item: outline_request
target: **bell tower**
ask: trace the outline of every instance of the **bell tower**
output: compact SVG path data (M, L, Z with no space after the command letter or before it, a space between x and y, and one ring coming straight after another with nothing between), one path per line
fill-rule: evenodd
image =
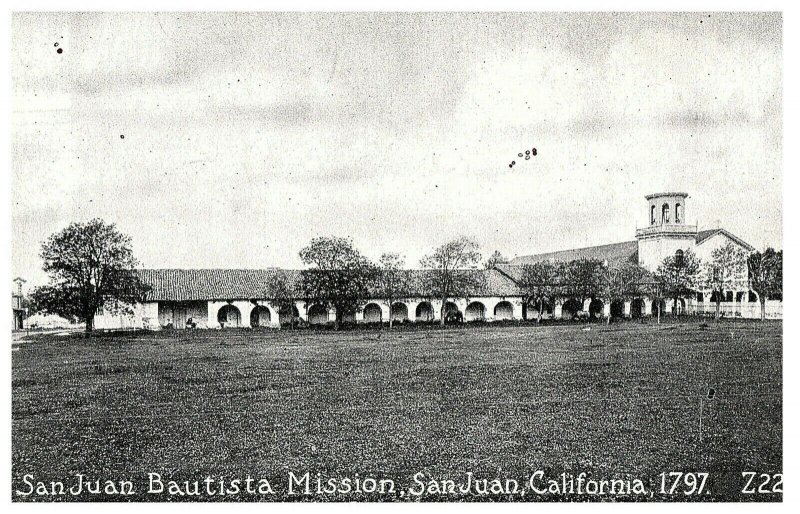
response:
M697 231L697 226L687 224L686 215L686 201L689 194L681 192L668 192L648 195L644 198L648 201L648 224L643 228L638 228L636 232L638 243L638 258L640 265L651 271L655 270L664 258L674 255L679 250L693 249L696 243Z

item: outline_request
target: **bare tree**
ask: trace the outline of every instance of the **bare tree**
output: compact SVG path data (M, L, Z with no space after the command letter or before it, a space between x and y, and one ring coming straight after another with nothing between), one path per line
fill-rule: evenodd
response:
M485 279L484 275L478 268L481 257L478 244L472 240L465 237L461 237L437 247L430 255L423 257L420 262L421 266L429 270L424 277L426 288L435 297L440 299L442 303L442 308L440 324L445 325L445 306L449 298L462 297L468 297L482 287Z
M744 285L746 281L746 257L744 252L738 247L729 242L727 244L714 250L712 254L711 262L705 263L705 286L714 292L716 298L715 319L720 320L720 303L726 289L732 289Z
M397 299L408 297L409 291L409 273L404 269L405 261L403 257L396 253L384 253L379 260L376 284L376 296L383 300L389 308L389 329L393 327L392 307Z
M680 298L694 293L697 289L701 271L701 261L689 248L685 252L678 252L673 256L666 257L658 267L655 274L663 296L672 299L674 308L677 309Z
M561 287L559 271L562 268L553 262L545 261L541 261L523 265L521 277L519 281L520 287L525 291L526 297L523 302L527 304L531 299L538 303L538 309L537 322L541 323L544 302L558 295Z
M602 287L604 296L613 304L614 300L630 301L644 293L647 282L647 271L636 263L628 262L623 262L607 266L603 268L603 283ZM607 322L609 325L611 321L611 315L608 315Z
M484 265L485 269L489 270L495 268L497 264L507 264L508 260L499 250L495 250L491 255L486 261Z
M782 296L782 251L777 252L772 248L768 248L763 252L754 252L749 255L747 259L748 275L751 289L756 292L759 296L761 314L760 317L762 321L765 319L765 305L768 297Z

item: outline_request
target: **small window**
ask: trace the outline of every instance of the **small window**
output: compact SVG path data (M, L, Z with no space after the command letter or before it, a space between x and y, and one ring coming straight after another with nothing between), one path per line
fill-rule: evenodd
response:
M651 225L655 225L656 223L656 207L657 206L653 205L651 207Z
M662 205L662 221L661 219L662 224L665 223L669 223L670 213L669 205L665 203L665 204Z
M682 211L681 205L680 203L676 203L675 208L675 212L674 219L675 223L681 223L682 216L681 209Z
M683 250L679 249L678 249L675 254L675 263L677 267L683 266L684 260L684 254Z

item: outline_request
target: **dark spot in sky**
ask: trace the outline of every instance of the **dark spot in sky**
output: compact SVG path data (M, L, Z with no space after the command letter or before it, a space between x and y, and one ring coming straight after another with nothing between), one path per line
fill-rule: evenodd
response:
M120 137L120 139L124 139L125 138L124 134L121 134Z
M64 51L63 50L62 48L58 48L57 51L58 54L60 54Z
M715 390L714 388L710 388L708 391L707 397L710 401L711 400L715 397Z
M58 47L59 45L58 41L57 43L56 41L54 44L54 47Z

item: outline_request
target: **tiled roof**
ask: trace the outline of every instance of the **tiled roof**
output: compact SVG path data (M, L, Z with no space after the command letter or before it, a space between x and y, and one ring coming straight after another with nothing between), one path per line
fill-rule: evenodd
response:
M629 241L625 242L589 247L532 255L517 257L511 260L510 264L518 266L538 262L551 260L557 262L567 262L584 258L587 259L597 259L601 261L607 261L610 263L625 262L623 261L638 263L638 241Z
M724 229L718 228L716 229L704 230L697 233L696 239L696 243L700 244L711 237L719 233L723 234L727 236L749 250L755 249L750 245L741 239Z
M268 269L143 269L138 271L143 282L151 288L147 296L149 301L189 301L254 299L267 298L269 286L277 275L283 275L300 297L299 284L300 270ZM518 296L522 293L514 282L497 270L478 270L474 272L484 274L485 279L482 289L474 292L471 296ZM424 288L424 277L428 270L407 270L413 288L418 296L428 296Z
M139 274L143 282L152 288L147 296L147 300L164 301L182 301L223 299L227 300L264 298L269 286L278 274L284 275L289 285L296 285L299 271L269 268L267 269L147 269L139 270Z

